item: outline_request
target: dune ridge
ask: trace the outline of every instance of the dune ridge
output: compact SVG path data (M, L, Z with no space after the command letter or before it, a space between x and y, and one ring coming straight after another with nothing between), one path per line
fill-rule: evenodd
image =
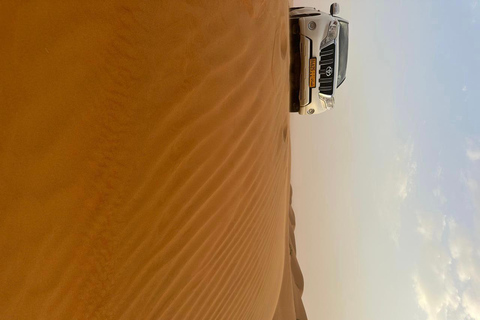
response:
M288 98L288 1L218 1L138 2L109 0L104 2L60 3L52 1L3 2L0 11L0 38L4 46L0 58L11 63L2 65L0 76L0 202L1 217L0 224L0 319L272 319L278 304L287 255L290 157Z
M288 217L287 231L285 249L286 249L282 285L273 320L288 320L292 319L299 320L308 320L307 315L301 298L303 293L304 285L304 280L296 255L295 227L296 225L295 214L292 205L293 192L290 188L290 207Z

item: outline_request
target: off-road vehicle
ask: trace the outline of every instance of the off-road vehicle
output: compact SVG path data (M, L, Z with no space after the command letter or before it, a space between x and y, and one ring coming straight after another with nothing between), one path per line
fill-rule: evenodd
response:
M348 53L349 22L345 19L338 17L339 7L338 3L333 3L330 8L330 15L311 7L296 7L290 8L290 37L291 63L290 67L291 87L291 98L290 111L305 115L318 114L334 107L334 98L335 90L345 81Z

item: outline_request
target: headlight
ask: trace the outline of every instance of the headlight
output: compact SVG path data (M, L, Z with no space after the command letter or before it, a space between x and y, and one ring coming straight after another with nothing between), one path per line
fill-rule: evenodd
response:
M320 99L323 103L324 107L328 110L332 109L334 106L335 102L334 97L327 97L320 95Z
M327 35L323 40L321 44L321 48L322 47L326 44L332 41L337 38L338 32L338 23L337 21L334 21L330 22L328 30Z

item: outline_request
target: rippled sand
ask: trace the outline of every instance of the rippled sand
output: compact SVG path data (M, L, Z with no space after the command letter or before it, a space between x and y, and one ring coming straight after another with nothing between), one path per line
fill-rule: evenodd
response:
M288 1L164 1L148 2L116 1L7 1L0 3L0 184L0 319L269 319L282 316L281 305L291 313L293 300L284 296L285 277L289 277L288 228L290 150L288 102Z

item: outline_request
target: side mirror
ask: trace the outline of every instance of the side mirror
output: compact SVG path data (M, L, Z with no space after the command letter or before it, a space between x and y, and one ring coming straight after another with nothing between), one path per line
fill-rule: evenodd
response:
M340 10L339 5L338 3L332 3L330 7L330 13L333 17L333 15L337 15L338 14Z

